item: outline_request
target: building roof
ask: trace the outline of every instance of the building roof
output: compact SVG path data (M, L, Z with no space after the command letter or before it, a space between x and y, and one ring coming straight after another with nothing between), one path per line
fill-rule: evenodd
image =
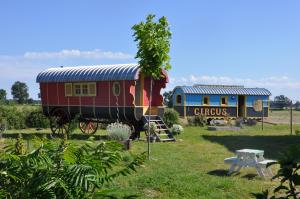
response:
M120 80L137 80L139 75L140 69L138 64L120 64L116 65L100 65L90 66L68 67L50 68L38 74L36 81L39 82L65 82L88 81L97 81Z
M188 94L195 94L214 95L253 95L266 96L270 96L271 92L264 88L246 88L242 86L236 86L216 85L196 85L194 86L179 86L174 89L182 89L183 93Z

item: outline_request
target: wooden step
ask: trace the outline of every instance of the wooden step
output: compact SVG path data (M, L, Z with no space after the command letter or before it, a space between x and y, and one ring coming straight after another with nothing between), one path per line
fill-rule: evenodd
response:
M165 139L160 139L160 141L165 142L177 141L174 139L176 138L167 138Z
M169 136L169 134L163 133L157 135L161 136Z

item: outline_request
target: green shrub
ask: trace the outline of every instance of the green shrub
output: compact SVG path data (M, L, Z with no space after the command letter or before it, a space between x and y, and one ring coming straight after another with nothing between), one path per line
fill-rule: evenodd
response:
M157 129L157 124L156 126L155 122L150 122L150 134L154 134L155 133ZM148 130L148 124L147 122L144 126L144 130Z
M253 193L252 195L256 197L257 199L262 198L275 198L282 198L286 199L287 198L291 198L298 199L300 194L299 187L300 189L300 176L299 174L300 166L299 162L300 158L300 150L299 146L295 145L291 145L288 149L288 150L282 152L281 155L280 159L275 163L271 163L266 166L270 166L273 164L279 164L280 167L276 174L272 177L272 180L277 180L274 182L276 182L280 183L275 187L273 189L273 194L271 190L266 190L261 193Z
M116 123L109 124L106 129L108 131L108 135L109 139L113 140L122 141L128 140L131 134L131 130L129 126L128 125L116 122Z
M34 149L30 150L24 146L22 139L18 139L16 143L7 144L3 152L0 153L0 183L1 187L0 194L0 198L96 198L116 198L108 195L116 194L117 190L110 189L110 185L113 184L117 177L122 176L127 176L136 170L138 166L142 165L145 159L145 154L135 155L127 154L126 163L123 159L124 154L120 145L115 143L107 142L103 142L98 144L90 141L79 145L69 143L64 140L60 141L56 140L39 140L34 143Z
M41 110L36 108L38 107L28 106L4 105L0 105L0 119L4 118L6 122L6 127L9 129L14 129L35 128L45 128L49 127L49 123L48 119L44 116Z
M48 128L49 126L49 120L46 116L45 117L41 111L37 111L33 112L29 113L29 114L26 118L26 126L30 128Z
M188 117L188 124L192 126L199 126L204 127L206 125L207 121L207 119L205 115L200 115L196 116Z
M163 116L163 121L165 122L167 126L171 127L175 124L178 124L179 120L179 113L173 109L166 109Z
M178 135L184 132L184 130L182 126L177 124L174 124L172 128L171 129L172 134L174 135Z

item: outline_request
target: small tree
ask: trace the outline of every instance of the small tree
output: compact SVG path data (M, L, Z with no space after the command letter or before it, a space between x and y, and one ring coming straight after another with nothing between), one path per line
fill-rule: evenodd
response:
M173 106L172 96L173 92L174 91L167 91L169 92L164 92L163 95L163 99L164 105L170 108Z
M29 95L28 92L28 88L26 84L22 82L18 81L14 83L11 88L11 93L13 97L13 99L17 101L20 104L26 103L28 99Z
M146 17L146 22L141 22L133 26L132 28L134 31L134 41L137 42L138 51L135 58L139 59L139 64L142 72L145 76L149 76L151 78L150 85L149 113L148 128L148 158L150 158L150 120L152 97L152 79L162 79L162 69L169 70L171 67L169 63L170 57L169 58L170 44L171 34L169 24L166 17L161 17L158 22L154 22L155 15L151 14Z
M0 89L0 103L2 103L6 101L6 99L7 95L6 90L2 89Z

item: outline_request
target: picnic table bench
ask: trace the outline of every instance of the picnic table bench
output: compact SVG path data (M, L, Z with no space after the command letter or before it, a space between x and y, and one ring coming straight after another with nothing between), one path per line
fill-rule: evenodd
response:
M239 150L236 150L236 154L237 156L224 159L224 162L228 164L232 164L228 172L228 176L234 172L239 172L242 167L255 167L259 175L260 176L264 178L268 176L269 177L273 176L272 172L270 168L267 168L267 165L271 163L276 162L275 160L270 160L263 158L264 152L263 150L249 149L243 149Z

